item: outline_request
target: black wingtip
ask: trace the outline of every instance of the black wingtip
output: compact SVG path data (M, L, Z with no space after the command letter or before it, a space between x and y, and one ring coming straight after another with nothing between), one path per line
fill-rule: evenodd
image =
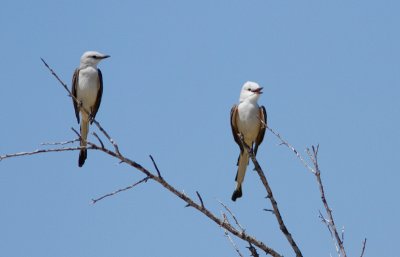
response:
M233 202L234 201L235 202L237 198L241 198L242 196L242 191L241 186L238 190L237 188L233 193L231 198Z
M87 150L85 149L83 150L81 150L80 153L78 162L78 166L81 167L83 166L87 157Z

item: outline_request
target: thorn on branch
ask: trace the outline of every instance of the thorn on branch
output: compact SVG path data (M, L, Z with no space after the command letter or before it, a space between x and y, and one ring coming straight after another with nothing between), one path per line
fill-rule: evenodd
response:
M274 210L270 209L263 209L264 211L273 213L274 215Z
M159 178L162 179L164 178L162 177L157 165L153 157L151 156L153 155L149 155L150 158L157 172Z
M202 208L204 209L205 207L201 196L197 190L196 193L201 203Z
M251 256L255 257L259 257L259 255L256 248L250 243L249 242L249 246L245 248L248 248L251 254Z

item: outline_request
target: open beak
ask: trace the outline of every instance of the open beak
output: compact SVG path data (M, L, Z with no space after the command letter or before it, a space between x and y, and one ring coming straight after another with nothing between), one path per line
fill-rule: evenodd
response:
M260 87L251 91L256 94L261 94L264 92L260 91L264 88L262 87Z

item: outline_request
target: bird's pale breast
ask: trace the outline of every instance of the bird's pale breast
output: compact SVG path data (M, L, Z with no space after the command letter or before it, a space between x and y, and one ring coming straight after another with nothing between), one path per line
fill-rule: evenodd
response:
M78 100L82 102L83 106L88 110L90 110L94 105L96 101L99 88L98 75L98 70L92 67L88 67L79 71L79 81L77 91L77 96Z
M254 142L258 134L260 126L259 112L259 108L258 105L255 105L251 103L245 102L241 102L238 107L238 111L237 124L239 132L243 134L246 142L247 144L251 144L251 142Z

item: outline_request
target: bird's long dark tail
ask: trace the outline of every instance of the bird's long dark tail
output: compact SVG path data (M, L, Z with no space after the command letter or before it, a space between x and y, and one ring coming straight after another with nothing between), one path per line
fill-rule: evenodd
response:
M88 120L82 119L81 126L81 137L80 146L82 147L86 147L87 143L86 144L89 128L89 124ZM80 152L78 162L78 166L81 167L83 166L87 157L87 149L85 148L83 149L81 149Z
M236 201L236 199L242 197L242 185L245 175L246 170L249 160L249 156L247 152L246 151L242 151L239 157L238 164L238 169L235 180L236 180L237 184L235 191L234 191L231 199L233 200L231 201Z

